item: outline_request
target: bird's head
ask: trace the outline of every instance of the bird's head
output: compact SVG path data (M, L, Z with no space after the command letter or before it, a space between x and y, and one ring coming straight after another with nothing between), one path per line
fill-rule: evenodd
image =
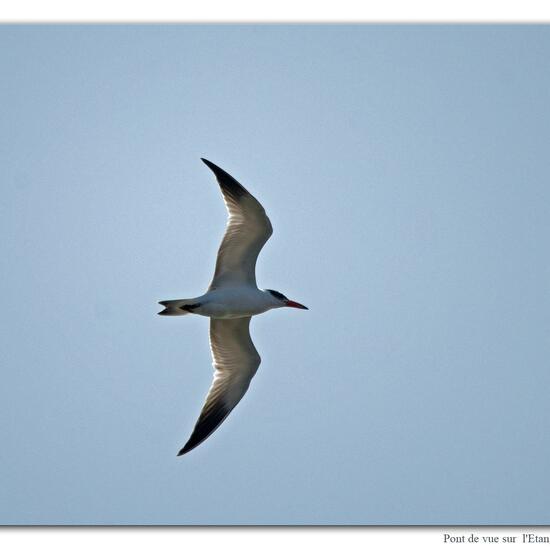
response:
M308 308L301 304L288 299L288 298L281 293L277 291L269 289L266 289L265 292L270 296L273 303L273 308L282 307L291 307L296 308L303 309L307 310Z

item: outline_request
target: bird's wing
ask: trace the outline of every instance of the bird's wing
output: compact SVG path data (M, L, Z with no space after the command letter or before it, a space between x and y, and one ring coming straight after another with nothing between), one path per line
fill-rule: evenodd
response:
M218 252L215 272L209 290L237 284L246 284L256 286L255 267L258 254L272 233L272 225L261 204L238 182L229 174L211 162L205 159L201 159L214 173L220 186L229 215L226 230Z
M252 378L258 369L261 359L251 339L249 331L250 317L232 319L210 319L210 344L213 358L214 378L198 420L188 441L178 454L180 456L195 448L217 429L245 394Z

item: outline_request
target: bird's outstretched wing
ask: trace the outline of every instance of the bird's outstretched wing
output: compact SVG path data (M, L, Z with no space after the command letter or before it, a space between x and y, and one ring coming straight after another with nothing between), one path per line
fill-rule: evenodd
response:
M216 430L242 398L248 389L251 380L259 367L261 359L251 339L249 331L250 317L245 317L234 319L210 319L210 344L213 358L214 378L199 418L189 439L183 448L179 451L178 456L183 455L197 446Z
M272 225L262 206L244 187L225 171L206 159L201 159L214 173L220 186L229 215L227 227L221 244L219 248L214 276L210 285L209 290L242 284L246 284L256 286L255 267L258 254L272 233Z

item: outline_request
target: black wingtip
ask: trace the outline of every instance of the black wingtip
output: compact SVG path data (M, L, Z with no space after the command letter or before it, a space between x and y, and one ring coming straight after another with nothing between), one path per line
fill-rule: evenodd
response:
M200 160L213 170L218 169L220 168L210 161L206 159L201 157L201 159Z
M228 174L221 168L212 162L204 158L200 158L203 162L207 166L213 171L216 176L221 176L225 175L230 177L232 177Z
M197 445L190 446L189 447L187 443L177 454L177 457L183 456L184 455L193 449Z
M212 170L222 190L222 192L238 202L242 196L249 195L248 191L232 176L224 170L215 164L204 158L200 159Z

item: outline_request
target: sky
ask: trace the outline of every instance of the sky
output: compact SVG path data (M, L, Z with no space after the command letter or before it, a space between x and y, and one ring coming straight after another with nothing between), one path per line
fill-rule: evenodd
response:
M0 524L356 525L550 524L550 296L549 73L550 28L544 26L282 25L173 25L151 26L0 26L0 152L1 362ZM245 397L215 434L185 457L176 457L195 424L212 376L207 319L198 316L158 317L158 300L199 296L209 284L227 217L218 186L200 156L226 169L263 203L275 230L257 262L258 286L278 290L310 310L277 309L252 319L251 334L263 362Z

